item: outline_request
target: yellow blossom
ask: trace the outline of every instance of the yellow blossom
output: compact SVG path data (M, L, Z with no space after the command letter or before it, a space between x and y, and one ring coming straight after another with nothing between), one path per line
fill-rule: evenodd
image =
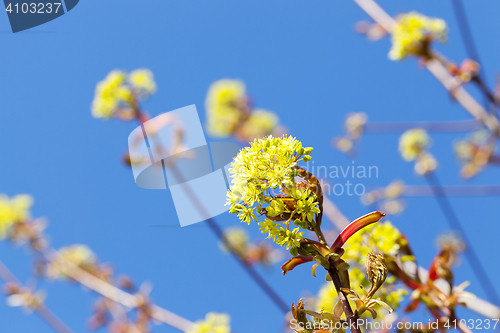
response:
M432 172L437 169L438 165L438 163L436 159L435 159L433 155L427 152L422 152L418 157L415 164L415 172L420 175L425 175Z
M273 130L278 124L278 118L275 113L265 110L257 109L252 112L248 118L243 124L238 135L247 141L250 141L271 134Z
M90 264L94 264L96 260L95 254L90 250L90 248L85 245L76 244L66 247L61 248L59 251L60 256L64 259L68 261L77 266L84 266Z
M297 248L304 232L300 229L308 229L307 224L314 219L314 214L320 213L316 195L311 192L304 183L296 183L294 178L298 175L297 162L302 160L307 162L311 159L310 154L314 148L303 148L301 142L290 136L279 138L269 136L265 138L253 140L250 147L242 149L234 160L229 170L232 177L232 184L227 195L227 204L231 206L229 212L238 215L241 221L250 224L252 220L257 221L256 213L267 217L264 222L259 222L260 230L265 233L278 244L282 246ZM298 227L291 230L289 228L291 220Z
M128 81L133 88L134 92L138 95L142 97L146 97L152 94L156 91L156 84L153 78L153 74L150 70L146 69L138 69L131 72L128 76Z
M241 255L243 255L247 251L249 243L249 237L247 231L240 227L231 227L224 231L224 236L230 247L233 251ZM225 252L230 252L230 251L223 242L220 242L219 247Z
M206 315L204 320L197 321L193 327L184 333L231 333L230 324L230 319L229 315L225 314L220 314L211 312Z
M445 42L447 37L447 28L446 23L444 20L436 18L430 18L415 12L410 12L410 13L399 15L396 19L396 23L392 32L392 47L389 53L389 58L392 60L401 60L410 55L423 55L426 50L426 43L435 40Z
M156 91L156 83L154 82L152 72L146 69L133 70L130 74L120 70L113 70L101 81L96 85L95 94L92 104L92 115L96 118L111 119L120 108L135 108L138 100L145 100Z
M333 140L333 142L334 146L342 152L346 154L349 154L353 152L354 148L354 142L350 139L346 137L338 137Z
M6 237L10 227L16 223L21 222L25 220L30 217L30 209L33 203L32 197L28 195L17 195L11 199L4 195L0 195L0 240Z
M399 251L402 238L402 235L399 230L392 225L389 221L373 224L364 228L355 234L346 242L344 258L347 260L355 261L362 264L361 259L367 257L370 252L380 252L387 255L395 255Z
M87 270L91 270L95 266L97 259L94 253L85 245L77 244L61 248L58 252L60 257L56 260L52 261L46 268L46 276L56 279L57 278L67 279L70 275L68 271L68 262L82 269Z
M358 113L349 113L346 118L344 125L344 129L350 138L354 140L359 139L362 134L364 130L364 126L365 126L368 119L367 115L363 111Z
M454 151L457 158L462 165L461 174L464 178L470 178L474 176L485 168L496 149L496 143L494 140L490 140L487 132L482 130L473 133L466 138L455 143L454 147Z
M229 137L233 132L235 127L239 122L243 116L245 110L241 110L246 106L246 95L244 83L238 80L223 79L215 82L210 87L207 94L205 106L206 106L208 129L211 135L219 137Z
M105 79L97 84L95 91L95 96L92 105L92 115L96 118L103 118L108 119L114 116L115 112L121 103L130 99L131 95L130 89L125 85L126 77L126 73L118 70L113 70L107 75Z
M415 160L430 144L430 138L425 130L421 129L412 129L403 133L399 141L399 150L404 160L409 161Z

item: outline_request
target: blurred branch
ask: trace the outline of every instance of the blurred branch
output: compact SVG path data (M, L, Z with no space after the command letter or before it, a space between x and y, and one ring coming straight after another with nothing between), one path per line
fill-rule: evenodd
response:
M440 188L446 196L467 197L474 196L472 197L481 196L500 196L500 185L444 185ZM405 185L400 196L398 197L424 197L435 196L435 186L429 185ZM374 189L366 192L377 191L382 191L384 190Z
M437 51L431 51L431 58L425 61L425 65L430 72L435 76L457 101L477 120L483 124L497 136L500 136L500 125L498 119L493 115L489 113L460 85L460 81L453 77L439 59L443 59ZM396 21L388 14L373 0L353 0L377 23L388 32L392 31Z
M324 216L326 216L337 229L338 233L344 229L350 222L342 213L337 207L328 197L324 196L323 202L323 206Z
M35 307L34 310L42 320L43 320L55 331L59 333L73 333L73 331L67 326L42 303ZM12 283L22 287L22 285L20 282L0 260L0 279L7 283Z
M429 173L425 178L431 186L434 191L434 195L450 227L460 232L460 234L467 247L465 255L468 260L474 274L478 279L482 288L489 299L496 304L500 304L500 299L493 283L488 276L479 256L476 253L468 236L451 204L443 190L439 180L435 173Z
M487 86L486 81L483 75L485 70L479 56L479 53L476 46L468 20L464 6L463 1L461 0L452 0L451 2L452 6L463 42L465 46L466 51L469 57L476 62L482 64L478 75L473 78L473 82L476 84L486 97L485 102L485 108L488 101L494 104L497 102L493 94Z
M475 312L488 318L495 319L500 319L500 307L497 306L486 301L476 297L476 298L460 296L459 298L459 302L464 304L467 308ZM449 294L449 283L442 279L434 280L434 285L440 289L444 294ZM416 271L417 267L415 263L411 261L407 261L403 263L403 268L408 274L412 274ZM425 268L418 266L418 275L423 284L427 282L427 278L429 274Z
M80 268L64 258L55 249L48 248L41 253L50 263L60 263L64 265L65 271L73 280L111 300L128 308L137 308L143 303L144 299L141 295L132 295L102 280ZM182 331L186 331L196 324L180 316L158 306L153 304L151 307L151 317L157 320Z
M479 129L483 126L475 120L462 120L458 121L445 121L433 122L429 121L407 122L369 122L364 125L364 133L397 133L406 131L415 128L420 128L425 130L428 132L466 132Z
M219 239L234 257L247 273L282 312L286 314L289 310L289 306L254 268L251 264L244 260L233 250L231 245L226 238L222 230L215 220L210 215L198 197L193 191L187 182L185 182L182 175L174 164L168 166L174 176L179 182L183 190L201 215L205 220L212 231ZM141 127L144 138L149 137L144 126L149 119L149 117L140 110L138 103L135 103L134 114L135 112L135 118ZM156 134L152 138L157 140L157 149L165 149ZM152 163L152 156L151 148L148 143L149 155ZM164 160L162 160L162 166L166 172L166 167Z
M204 218L211 229L216 235L230 251L244 269L249 275L269 297L283 313L287 313L289 311L289 307L286 303L255 269L254 267L247 262L243 260L230 248L233 248L226 238L223 232L214 219L209 217L210 216L201 202L189 186L187 182L182 181L183 179L182 175L174 165L170 168L177 179L181 181L181 185L183 189L192 202L193 202L197 209Z

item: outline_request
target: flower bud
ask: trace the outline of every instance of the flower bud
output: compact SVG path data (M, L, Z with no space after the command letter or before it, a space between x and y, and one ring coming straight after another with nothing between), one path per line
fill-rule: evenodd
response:
M381 254L377 254L369 253L368 256L366 273L369 280L371 284L371 287L368 293L368 297L372 297L377 290L382 286L386 279L388 273L388 269L384 261L384 256Z

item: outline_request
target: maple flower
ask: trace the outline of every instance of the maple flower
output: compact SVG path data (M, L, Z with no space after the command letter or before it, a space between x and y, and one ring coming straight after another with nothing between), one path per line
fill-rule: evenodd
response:
M229 315L225 314L220 314L211 312L206 315L204 320L197 321L193 327L184 333L231 333L230 324L230 319Z
M33 203L32 197L28 195L18 195L12 198L10 198L4 195L0 195L0 240L6 237L11 226L16 223L21 222L29 218L30 214L30 209Z
M254 140L249 147L242 149L234 160L229 170L232 176L232 184L227 195L227 204L231 205L230 212L238 215L241 221L248 224L258 220L256 214L265 215L265 220L258 223L262 232L266 234L278 244L282 246L297 248L304 232L300 228L307 229L308 223L312 223L315 215L320 212L316 195L306 182L296 181L298 173L296 164L300 161L309 161L312 148L304 148L301 142L291 136L278 138L271 136ZM297 227L290 230L290 224L292 220Z
M399 143L399 149L400 153L405 161L412 161L416 159L430 144L431 140L426 131L422 129L412 129L403 133L400 138Z
M238 80L224 79L215 82L211 85L208 91L205 104L207 115L207 127L210 134L216 137L227 137L231 136L236 127L242 119L246 110L247 101L245 84Z
M396 23L391 33L392 48L389 53L389 59L398 61L403 59L410 55L425 55L428 43L432 41L437 40L441 42L445 42L447 38L447 26L444 20L436 18L429 18L414 11L409 13L400 15L396 17Z

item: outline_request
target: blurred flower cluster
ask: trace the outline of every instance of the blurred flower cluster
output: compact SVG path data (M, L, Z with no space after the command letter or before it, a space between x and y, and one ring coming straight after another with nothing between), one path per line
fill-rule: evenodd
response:
M279 135L282 130L278 125L279 120L275 113L261 109L253 109L246 91L245 84L238 80L223 79L215 82L210 86L207 95L205 104L207 117L207 129L210 134L215 137L228 137L233 136L238 140L246 143L255 139L271 134Z
M47 226L47 222L40 218L32 218L30 210L34 200L29 195L20 195L10 198L4 195L0 195L0 225L2 229L2 240L8 240L16 244L28 244L30 252L34 254L34 270L37 280L46 278L50 281L58 281L75 283L97 292L99 296L94 303L92 315L88 322L88 328L94 330L105 327L112 333L137 332L150 332L150 327L156 319L154 310L159 308L149 299L150 285L145 283L136 288L131 278L125 275L116 276L113 267L106 263L100 263L94 252L87 245L77 244L63 247L58 250L52 248L44 232ZM46 295L46 291L35 291L34 286L24 286L18 281L11 277L11 273L5 271L5 267L0 262L1 275L3 280L8 275L7 283L3 287L3 291L7 296L7 305L12 306L21 306L28 312L38 311L42 308ZM229 332L228 319L207 318L209 326L204 326L222 333Z
M430 147L431 140L426 131L422 129L411 129L402 134L399 141L399 152L405 161L415 161L415 172L420 175L425 175L432 172L437 168L438 164L435 158L426 150Z
M248 264L261 264L265 266L270 266L283 259L283 255L281 251L272 247L272 245L264 241L259 241L249 242L249 236L246 230L240 227L237 226L228 228L224 232L226 244L220 240L219 246L224 253L233 253L239 257L244 262Z
M156 91L156 85L151 71L146 69L137 69L128 74L120 70L113 70L103 80L98 83L95 89L95 95L92 104L92 115L96 118L108 119L117 116L125 120L133 119L135 116L136 103L140 100L145 100Z
M26 287L13 282L8 282L3 287L3 293L8 296L6 302L8 306L15 307L22 307L27 314L31 313L42 305L46 297L46 292L42 291L35 292L32 288Z
M362 203L367 206L377 204L377 209L384 212L388 215L395 215L399 214L403 212L406 206L404 201L400 198L404 191L405 185L403 181L399 180L395 180L385 187L373 190L365 193L361 198Z
M46 265L44 274L48 277L54 279L71 279L71 273L67 270L71 270L71 265L73 265L88 272L97 273L97 259L94 253L86 245L76 244L59 249L58 258L50 262Z
M411 55L418 56L428 56L428 44L435 40L445 42L447 38L447 26L445 21L441 19L427 17L416 12L409 13L396 16L396 23L391 33L392 47L389 53L390 60L401 60Z
M366 113L360 112L358 113L347 113L345 121L343 127L345 134L344 136L337 137L333 139L333 145L342 152L348 155L348 156L352 156L355 152L354 146L357 141L359 141L364 132L364 127L368 119Z
M455 154L462 167L460 171L461 176L468 179L476 175L486 167L488 163L495 159L496 146L497 146L496 140L491 138L485 130L481 130L469 135L466 139L455 142L454 149Z
M205 320L200 320L196 322L193 328L185 332L186 333L231 333L230 324L230 319L229 315L225 314L220 314L211 312L206 315Z
M476 61L469 59L464 59L460 65L454 63L448 62L446 63L447 67L451 74L458 78L462 83L466 83L471 81L472 79L477 78L480 71L480 65Z
M17 195L11 199L5 195L0 195L0 239L4 239L12 236L11 231L12 226L18 223L21 223L30 217L30 209L33 203L32 197L28 195Z

